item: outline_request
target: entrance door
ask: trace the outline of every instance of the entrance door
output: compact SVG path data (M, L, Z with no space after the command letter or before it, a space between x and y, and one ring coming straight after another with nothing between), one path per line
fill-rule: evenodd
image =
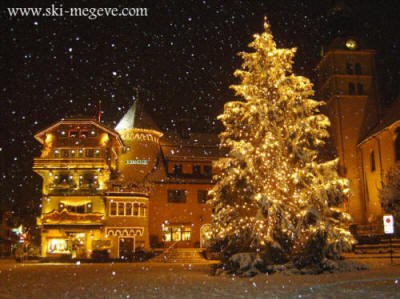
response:
M135 241L134 237L123 237L119 238L119 257L120 259L129 260L133 259L133 255L135 250L134 243L135 245Z

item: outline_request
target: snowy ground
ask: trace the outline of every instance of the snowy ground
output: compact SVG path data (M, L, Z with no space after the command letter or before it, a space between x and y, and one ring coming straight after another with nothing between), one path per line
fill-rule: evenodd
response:
M395 261L396 265L392 266L389 259L371 259L362 261L370 266L370 270L348 273L325 274L319 275L292 275L274 274L269 276L261 275L251 278L241 278L229 276L215 277L209 275L209 265L179 265L146 263L86 264L40 264L36 263L18 264L9 260L0 260L0 298L154 298L215 298L219 297L244 298L394 298L400 298L400 258Z

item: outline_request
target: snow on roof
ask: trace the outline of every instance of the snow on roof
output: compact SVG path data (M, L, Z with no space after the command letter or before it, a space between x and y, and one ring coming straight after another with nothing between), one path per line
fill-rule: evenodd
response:
M143 106L139 101L135 101L129 109L121 119L115 128L116 131L121 131L123 130L136 128L137 129L150 129L160 131L159 127L157 125L149 115L145 111Z

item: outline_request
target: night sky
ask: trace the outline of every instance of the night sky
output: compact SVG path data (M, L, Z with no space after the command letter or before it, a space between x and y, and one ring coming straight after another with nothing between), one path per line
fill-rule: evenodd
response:
M33 157L40 155L40 144L33 138L34 134L62 118L77 116L93 117L97 112L98 100L102 100L103 120L106 124L118 121L135 97L134 87L140 88L139 97L164 131L172 130L180 119L192 119L194 130L217 132L219 127L214 118L222 111L224 103L234 98L228 86L237 82L233 75L234 70L240 67L241 60L236 53L247 49L247 45L252 39L252 34L262 32L263 17L268 16L277 45L281 47L298 47L295 63L295 73L315 79L314 68L318 61L321 47L334 35L335 29L327 18L331 1L296 1L292 0L270 1L208 1L204 0L158 1L65 1L64 8L79 7L148 7L148 17L100 17L96 20L90 20L86 17L9 17L6 7L39 7L60 6L60 1L2 1L0 5L0 65L1 69L0 108L0 199L1 209L11 208L19 215L38 215L41 192L41 178L31 171ZM398 0L348 1L353 13L354 32L364 40L370 48L376 49L381 101L388 104L398 95L400 78L400 34L400 12Z

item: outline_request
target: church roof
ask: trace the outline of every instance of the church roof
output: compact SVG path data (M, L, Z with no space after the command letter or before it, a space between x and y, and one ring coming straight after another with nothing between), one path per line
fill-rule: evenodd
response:
M384 129L390 126L395 123L395 122L400 121L400 97L394 101L390 107L386 108L383 114L383 116L376 127L371 130L367 136L363 139L361 143L362 143L366 140L382 131Z
M144 109L142 104L136 100L125 114L118 123L114 130L119 131L123 130L136 128L137 129L146 129L160 131L158 126Z

